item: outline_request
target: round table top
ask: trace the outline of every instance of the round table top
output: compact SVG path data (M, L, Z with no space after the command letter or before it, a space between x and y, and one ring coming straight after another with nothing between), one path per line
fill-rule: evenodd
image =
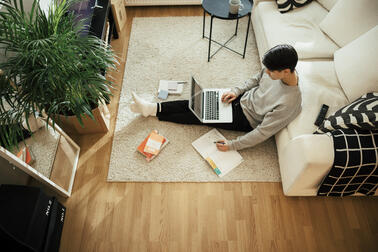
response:
M253 0L252 3L248 0L240 0L244 7L241 11L240 9L238 14L233 14L229 13L229 0L203 0L202 5L203 9L209 14L218 18L223 19L235 19L243 17L250 13L252 8Z

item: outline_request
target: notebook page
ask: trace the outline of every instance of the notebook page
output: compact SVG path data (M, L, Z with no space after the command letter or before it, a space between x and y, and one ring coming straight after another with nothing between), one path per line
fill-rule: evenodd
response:
M229 172L234 168L240 164L243 160L241 156L238 152L233 150L225 152L222 152L218 150L215 152L211 153L210 157L214 162L217 166L218 168L221 172L221 177L228 173Z
M199 152L201 156L205 159L215 152L218 151L216 146L214 143L214 141L225 139L216 129L212 129L212 130L202 136L196 140L192 143L193 147Z
M238 152L233 150L224 152L218 150L214 141L225 140L224 136L216 129L213 129L199 138L192 143L193 147L197 150L204 159L210 158L216 165L221 172L220 176L224 175L240 164L243 160L242 156Z

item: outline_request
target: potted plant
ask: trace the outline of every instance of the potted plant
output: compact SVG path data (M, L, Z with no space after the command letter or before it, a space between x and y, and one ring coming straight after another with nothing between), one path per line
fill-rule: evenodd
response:
M77 19L70 9L77 1L71 0L53 0L47 12L42 11L39 6L39 0L34 0L30 12L24 9L23 0L1 0L0 5L0 52L6 60L0 63L0 68L3 72L0 111L0 119L14 122L19 124L21 118L27 118L31 115L35 116L39 113L44 113L47 117L65 128L61 123L65 123L68 117L73 117L85 129L88 118L95 119L92 110L99 108L102 104L110 102L111 90L114 84L101 73L115 68L117 63L113 51L104 41L92 35L83 36L79 33L84 29L84 22ZM20 131L12 132L12 127L8 127L6 132L0 132L3 138L19 135ZM4 106L5 100L11 108L10 113Z
M23 118L23 112L18 110L18 106L13 106L15 91L13 93L14 87L9 80L5 77L0 70L0 98L1 96L0 105L0 145L10 150L17 146L19 142L25 138L30 136L30 133L22 126Z

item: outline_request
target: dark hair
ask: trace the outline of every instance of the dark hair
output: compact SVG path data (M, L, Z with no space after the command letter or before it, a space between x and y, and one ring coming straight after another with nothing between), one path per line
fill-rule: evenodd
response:
M296 51L292 46L285 44L281 45L278 45L274 47L269 50L264 54L262 62L267 69L273 71L281 71L285 69L290 69L291 73L292 72L294 71L298 61L298 56Z

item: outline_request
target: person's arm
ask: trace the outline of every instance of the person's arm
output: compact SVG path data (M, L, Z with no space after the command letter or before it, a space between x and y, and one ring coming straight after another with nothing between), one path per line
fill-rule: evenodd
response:
M240 94L241 94L251 89L256 86L258 86L261 79L264 73L265 69L262 69L260 73L257 74L251 78L245 81L242 85L231 88L231 92L234 92L237 98Z
M266 140L270 137L274 135L283 128L287 126L295 117L297 115L297 111L288 111L288 108L286 106L280 105L272 111L267 113L264 118L261 124L260 124L254 129L246 134L242 136L237 137L237 139L233 140L227 141L227 144L230 150L240 150L245 148L252 147Z

